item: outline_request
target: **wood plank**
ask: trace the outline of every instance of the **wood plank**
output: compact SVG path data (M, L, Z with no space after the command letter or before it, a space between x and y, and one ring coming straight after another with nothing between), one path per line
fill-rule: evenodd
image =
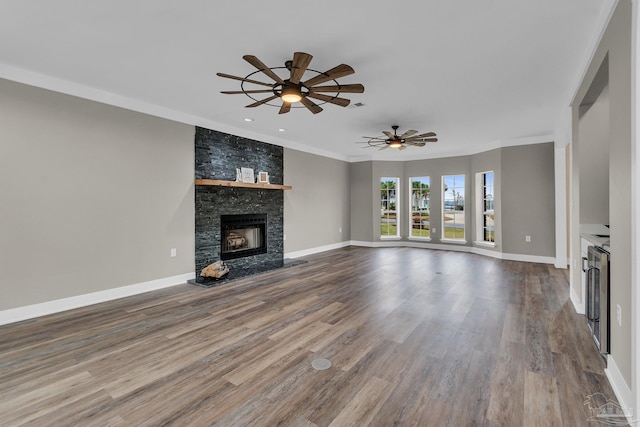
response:
M552 377L528 371L525 373L524 410L523 424L526 426L539 427L550 427L563 425L558 396L558 392L555 379Z
M330 424L329 427L341 427L370 425L375 416L389 394L392 388L392 384L376 377L372 377Z
M487 412L487 419L494 421L499 425L510 425L515 420L522 420L524 415L524 392L526 345L507 341L502 346L499 358L492 373L489 405Z

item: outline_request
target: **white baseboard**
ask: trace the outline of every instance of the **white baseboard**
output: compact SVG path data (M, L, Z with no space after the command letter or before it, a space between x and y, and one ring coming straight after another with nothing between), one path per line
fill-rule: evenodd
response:
M621 408L627 416L627 420L630 425L634 425L634 422L638 423L638 415L631 404L633 401L633 395L629 387L623 377L612 355L607 355L607 368L605 369L605 373L615 394Z
M577 295L575 291L571 286L570 289L570 299L573 305L576 312L576 313L581 314L585 314L585 304Z
M370 247L374 248L385 247L408 247L430 249L447 250L463 252L471 252L471 247L462 245L450 244L441 244L417 241L413 240L408 241L404 240L375 241L371 242L367 241L355 241L354 240L350 241L351 246Z
M444 244L413 241L396 240L392 241L377 241L373 242L363 241L352 241L349 243L354 246L371 247L410 247L430 249L445 250L472 253L499 259L537 263L551 264L555 264L556 260L554 257L547 257L531 255L513 254L499 252L477 247L451 244Z
M100 303L147 292L177 285L182 284L195 277L195 273L188 273L182 275L174 276L106 290L41 303L10 309L0 311L0 325L9 324L42 316Z
M297 258L314 254L323 252L348 246L350 246L350 241L344 241L346 242L341 242L334 244L317 247L304 250L285 253L284 256L286 258Z

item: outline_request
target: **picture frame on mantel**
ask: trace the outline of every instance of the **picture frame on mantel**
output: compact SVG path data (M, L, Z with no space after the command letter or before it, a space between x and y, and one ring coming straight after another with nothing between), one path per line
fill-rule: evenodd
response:
M255 183L255 179L254 172L252 168L243 168L245 167L241 168L241 182L248 183Z
M258 177L257 182L263 184L269 184L269 176L268 172L263 171L259 171L261 172L258 172Z

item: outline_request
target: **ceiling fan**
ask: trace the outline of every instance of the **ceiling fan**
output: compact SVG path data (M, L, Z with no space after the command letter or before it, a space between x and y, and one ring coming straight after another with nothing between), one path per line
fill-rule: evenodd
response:
M362 137L368 139L368 141L362 141L357 143L365 143L369 145L362 148L377 147L381 150L388 148L398 148L400 151L408 147L406 146L413 146L422 147L426 145L426 142L437 142L436 133L430 132L417 135L418 131L414 130L409 130L400 135L397 134L398 125L392 125L393 133L386 131L381 132L386 136L374 137Z
M295 52L292 60L286 61L284 67L268 67L254 55L246 55L242 58L258 69L245 77L240 77L218 72L218 76L241 81L241 91L222 91L223 94L245 94L257 102L245 106L251 108L266 104L279 98L281 102L279 114L288 113L292 107L292 104L299 102L314 114L320 113L323 109L311 99L323 101L319 104L329 103L345 107L351 103L349 99L339 97L340 93L364 93L364 86L360 84L341 84L335 79L353 74L355 71L349 65L341 64L325 72L321 72L308 68L313 55L302 52ZM251 77L260 72L269 77L274 83L256 80ZM264 86L270 89L257 89L245 88L245 84ZM253 94L270 94L272 95L260 100L254 98ZM316 74L303 82L303 77L308 72ZM328 81L334 81L331 85L317 86Z

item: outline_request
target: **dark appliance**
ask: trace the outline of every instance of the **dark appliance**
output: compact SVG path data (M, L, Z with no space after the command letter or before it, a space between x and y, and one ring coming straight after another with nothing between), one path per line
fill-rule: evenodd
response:
M588 246L587 259L588 265L586 273L587 277L586 283L587 287L586 302L586 312L587 322L593 337L595 343L601 354L608 354L610 347L610 318L609 295L609 275L610 253L600 247L594 246Z

